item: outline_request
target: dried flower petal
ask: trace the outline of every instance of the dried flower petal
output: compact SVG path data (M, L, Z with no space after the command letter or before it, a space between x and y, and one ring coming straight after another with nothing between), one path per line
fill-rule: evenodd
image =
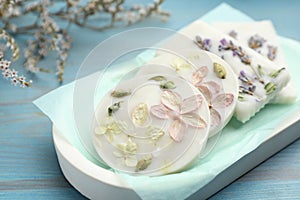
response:
M161 119L166 119L170 117L168 115L169 109L164 106L165 105L160 104L158 105L151 106L150 110L151 114Z
M197 110L201 105L202 104L202 100L203 100L201 95L194 95L190 97L183 100L181 107L180 113L183 114Z
M218 63L213 63L214 69L214 71L217 76L218 77L222 79L225 79L227 74L225 69L224 66Z
M213 127L218 126L221 122L221 116L218 111L212 108L210 110L210 117L211 127Z
M125 148L126 152L131 153L136 153L137 149L137 144L135 143L129 138L127 142L125 147L127 148Z
M208 102L211 102L211 97L212 99L211 93L208 87L207 87L203 85L201 85L197 86L197 87L203 95Z
M137 160L136 156L130 155L131 156L127 156L125 159L125 165L129 167L135 167L136 166L138 161Z
M211 40L207 38L206 38L202 40L202 39L198 34L195 38L195 41L198 46L202 49L208 51L210 51L212 44L211 45Z
M120 105L121 102L116 102L118 103L115 103L108 108L108 116L109 116L113 115L111 114L117 111L118 109L119 111Z
M174 68L175 71L179 71L183 69L191 68L192 67L191 64L180 58L176 58L170 66L173 68Z
M142 126L147 121L149 114L148 108L147 104L143 103L139 103L133 110L131 117L132 115L132 122L136 125Z
M181 97L178 93L168 90L167 90L163 92L161 97L161 101L163 105L164 105L168 108L177 112L181 111L180 110L180 106L182 102L182 98Z
M107 127L105 126L100 126L95 128L95 133L98 135L102 135L106 133L107 129Z
M129 137L127 143L123 143L117 144L118 151L113 152L114 155L118 158L123 158L124 160L124 164L129 167L133 167L136 166L137 162L137 160L136 155L134 155L137 151L138 146L137 145L135 142L133 142Z
M267 57L270 58L268 59L272 61L275 60L275 59L277 55L277 50L278 48L274 46L270 45L268 45L268 52Z
M145 156L140 160L138 161L136 165L136 169L135 171L137 172L143 170L145 170L152 162L152 157L151 155L147 155Z
M174 120L171 124L169 130L169 134L172 139L176 142L181 142L183 140L184 134L185 125L179 120Z
M253 49L255 50L263 46L263 45L266 41L265 39L257 34L255 35L250 37L250 39L248 41L248 46Z
M185 124L186 122L186 124L196 128L204 128L208 125L206 123L198 114L194 113L187 113L189 114L185 114L181 115L181 119L182 119Z
M211 94L216 94L220 92L221 88L219 84L214 81L206 81L208 82L203 82L202 85L204 85L208 87Z
M286 69L284 68L280 68L282 69L277 70L272 73L271 73L268 75L272 78L276 78L281 72L282 71Z
M123 157L123 155L121 151L115 151L113 152L114 156L117 156L115 157L119 158Z
M160 76L155 76L149 79L149 80L160 81L166 81L167 79L163 76L158 75Z
M260 76L264 76L265 74L263 70L261 65L256 66L258 67L258 72Z
M163 89L172 89L176 88L176 86L174 82L172 81L166 81L168 82L164 82L160 84L160 88Z
M152 142L155 143L166 133L161 129L156 127L149 126L151 127L148 127L147 134L150 135L151 139Z
M195 85L199 83L207 76L208 72L208 68L205 66L203 66L201 67L195 71L192 75L192 83Z
M131 92L122 90L114 90L111 94L111 96L117 98L121 98L127 96L131 94Z
M228 35L235 39L237 39L237 35L238 35L236 31L235 30L231 30L228 34L230 34Z
M232 104L234 97L234 95L230 93L224 93L219 95L213 100L213 102L212 103L214 108L223 108L227 107Z
M277 89L277 87L274 83L270 82L266 84L264 88L266 92L267 95L271 94L273 92Z
M125 129L126 125L126 123L124 122L114 122L106 124L95 128L95 130L94 130L96 135L104 135L104 134L108 136L109 141L113 141L113 135L118 134L119 134Z

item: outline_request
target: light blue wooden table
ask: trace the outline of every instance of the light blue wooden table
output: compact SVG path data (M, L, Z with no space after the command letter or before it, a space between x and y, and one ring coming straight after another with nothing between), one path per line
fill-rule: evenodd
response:
M52 129L50 120L39 111L31 102L38 97L58 87L55 74L39 74L35 76L27 75L35 82L30 89L23 89L11 86L7 82L0 78L0 199L86 199L66 181L60 170L55 152L51 133ZM213 200L220 199L300 199L300 141L298 140L245 175L212 197ZM177 29L198 18L222 2L218 1L201 1L197 0L175 1L168 0L163 6L173 14L167 22L162 22L156 19L149 19L131 27L115 28L101 33L75 27L71 27L71 34L75 38L66 69L64 85L75 79L77 69L87 54L95 45L114 34L135 27L156 26ZM239 9L257 20L266 19L271 19L280 35L292 38L300 41L300 1L294 0L285 1L273 0L266 1L256 0L234 0L225 2ZM49 65L55 61L48 59L42 65ZM24 38L19 37L18 42L24 46ZM23 62L21 58L15 67ZM24 71L20 66L19 71Z

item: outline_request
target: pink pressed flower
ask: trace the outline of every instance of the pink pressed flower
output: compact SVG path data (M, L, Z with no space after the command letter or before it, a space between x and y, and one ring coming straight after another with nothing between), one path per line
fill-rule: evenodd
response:
M212 95L208 88L204 86L199 87L197 88L202 92L209 104L209 107L211 119L211 125L212 127L217 126L221 123L221 116L218 110L218 109L223 108L225 108L231 105L233 101L234 97L234 95L229 93L222 93L217 95L216 97L212 98Z
M219 92L220 91L220 87L219 84L213 81L203 81L206 76L207 76L208 72L208 68L205 66L203 66L198 69L192 74L192 82L194 86L199 87L204 86L208 88L214 94Z
M220 86L217 82L211 81L203 82L203 80L206 76L208 74L208 70L206 66L202 67L201 67L192 74L192 77L193 85L199 89L207 101L208 101L209 105L211 120L211 125L212 127L217 126L221 123L221 116L217 109L227 107L232 104L234 98L233 94L225 93L223 93L219 94L220 90ZM218 95L214 98L211 98L216 95Z
M177 142L183 141L184 133L184 129L189 126L196 128L206 128L206 123L197 113L193 113L202 105L202 95L195 95L188 98L182 100L182 97L178 93L168 90L167 90L162 93L161 100L161 104L152 106L150 110L152 115L158 118L162 119L166 119L171 118L173 120L169 128L169 134L172 139Z

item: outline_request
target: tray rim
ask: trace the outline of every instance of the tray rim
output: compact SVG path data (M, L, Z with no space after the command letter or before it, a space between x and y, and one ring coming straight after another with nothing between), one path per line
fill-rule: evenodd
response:
M64 175L71 184L81 193L89 198L93 199L93 191L86 191L83 186L76 182L76 174L69 174L68 170L69 170L71 165L76 171L76 173L81 173L85 177L86 181L96 181L100 186L111 186L112 191L108 191L108 193L112 194L116 191L121 190L127 190L133 198L138 197L134 190L115 173L109 170L103 168L91 162L83 155L62 136L57 128L53 124L53 139L60 166ZM234 166L235 166L242 160L247 160L244 162L250 162L246 158L250 156L261 148L266 147L273 141L278 142L278 138L283 135L289 129L296 126L300 127L300 109L298 109L290 114L287 118L277 125L272 134L255 149L242 157L219 174L211 181L191 196L192 198L201 191L202 191L201 197L207 198L215 193L236 179L262 162L269 157L300 137L300 133L290 133L292 139L283 142L281 146L268 151L269 153L256 160L249 166L242 168L243 172L234 175L233 178L227 181L216 189L209 189L207 193L204 189L208 186L224 173Z

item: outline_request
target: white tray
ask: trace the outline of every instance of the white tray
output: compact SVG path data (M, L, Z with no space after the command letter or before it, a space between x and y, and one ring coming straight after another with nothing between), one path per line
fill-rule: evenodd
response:
M86 158L75 148L63 138L57 129L53 125L53 137L59 163L63 173L69 182L81 193L89 199L132 199L130 200L140 199L136 193L114 173L98 166L91 162ZM224 187L229 184L242 175L256 166L300 137L300 110L293 113L284 121L279 124L278 125L272 135L256 149L245 156L229 167L217 176L209 183L192 195L189 199L206 199L217 192Z

